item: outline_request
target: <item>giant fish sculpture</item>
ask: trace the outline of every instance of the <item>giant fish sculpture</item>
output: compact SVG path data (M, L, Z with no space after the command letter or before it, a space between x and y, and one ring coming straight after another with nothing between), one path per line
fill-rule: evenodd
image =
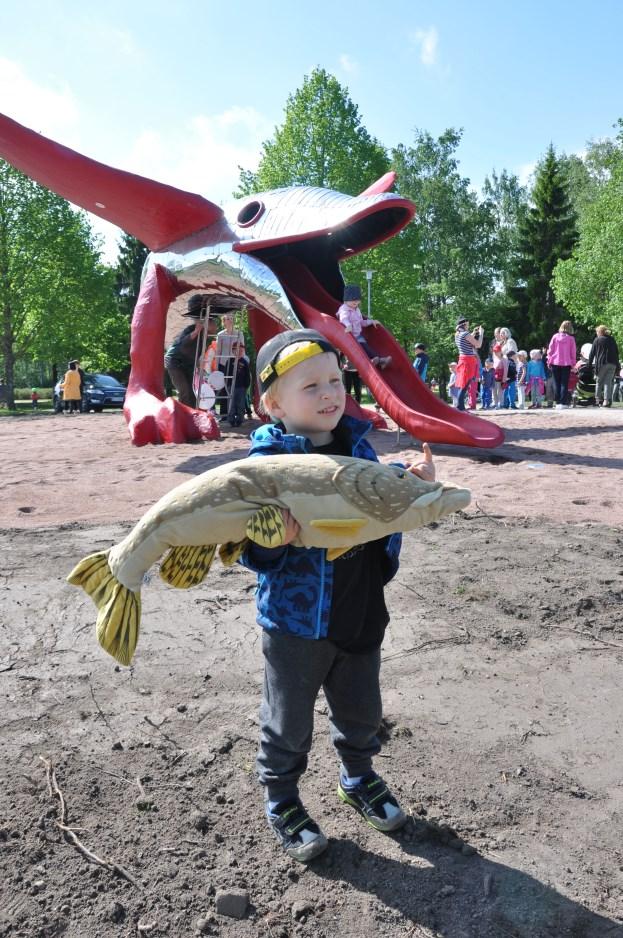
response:
M250 540L267 548L282 545L285 531L281 509L288 510L301 527L293 546L326 548L329 561L354 546L395 533L411 530L465 507L470 502L470 491L454 485L423 480L404 469L357 458L308 454L250 457L214 468L180 485L158 501L117 546L84 558L69 575L68 582L83 587L99 608L96 630L100 645L124 665L130 664L138 638L140 623L140 589L147 570L166 553L159 575L168 583L181 589L199 584L207 574L218 546L224 564L234 563Z
M392 367L378 372L351 334L347 334L335 316L344 288L339 262L369 249L400 232L416 214L413 203L391 192L396 174L388 173L356 197L321 188L297 186L251 195L222 208L201 196L101 164L26 128L0 114L0 156L38 182L85 209L132 233L150 248L132 324L131 369L124 409L132 441L137 445L215 438L220 432L212 414L190 408L163 394L163 354L168 306L180 294L199 290L212 296L215 305L247 306L256 349L281 330L303 327L318 329L352 361L382 409L410 434L424 441L490 447L503 443L503 431L493 423L446 406L419 378L402 348L381 324L367 337L379 356L392 356ZM347 396L347 412L363 417L353 399Z

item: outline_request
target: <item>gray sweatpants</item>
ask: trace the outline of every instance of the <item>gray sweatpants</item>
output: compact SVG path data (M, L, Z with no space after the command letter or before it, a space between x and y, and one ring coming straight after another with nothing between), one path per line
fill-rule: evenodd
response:
M379 683L380 648L365 654L349 654L327 640L315 641L294 636L263 632L262 647L265 660L264 688L260 711L260 744L257 762L258 775L268 800L278 801L298 795L298 779L305 771L312 740L315 704L319 691L323 688L328 706L331 737L345 773L351 776L365 775L371 769L373 756L379 752L380 744L377 735L382 716L382 707Z
M596 402L602 401L605 403L611 403L613 394L613 386L616 368L615 364L606 363L600 367L596 377Z

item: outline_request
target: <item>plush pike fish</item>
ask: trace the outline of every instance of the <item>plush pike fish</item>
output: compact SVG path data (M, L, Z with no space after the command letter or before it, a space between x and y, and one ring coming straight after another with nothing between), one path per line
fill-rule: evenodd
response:
M467 506L471 498L468 490L440 482L429 483L399 467L348 457L307 454L243 459L214 468L170 491L146 513L124 540L109 550L92 554L81 561L67 578L70 583L84 588L98 606L96 633L102 647L124 665L130 664L138 639L140 620L140 590L146 571L165 554L159 576L173 587L188 588L198 584L206 577L217 549L224 564L234 564L250 541L269 548L283 545L285 530L280 509L287 509L301 527L293 546L326 548L329 561L352 547L394 533L412 530Z

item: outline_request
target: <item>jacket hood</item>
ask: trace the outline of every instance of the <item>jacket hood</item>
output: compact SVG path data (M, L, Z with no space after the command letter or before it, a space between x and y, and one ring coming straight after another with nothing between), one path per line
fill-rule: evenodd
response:
M280 449L283 453L302 452L310 452L314 450L309 438L287 432L283 424L264 424L251 434L251 452L254 454L266 449L273 453ZM338 425L348 429L351 435L354 447L372 428L372 423L345 415L340 420Z

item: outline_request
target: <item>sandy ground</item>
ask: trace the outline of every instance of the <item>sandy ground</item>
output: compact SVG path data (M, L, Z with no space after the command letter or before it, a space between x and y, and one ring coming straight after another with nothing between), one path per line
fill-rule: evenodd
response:
M318 701L316 738L302 793L332 842L329 851L307 869L281 855L263 821L253 768L262 664L253 605L254 578L242 568L215 568L203 585L188 593L167 588L155 575L143 591L143 631L133 668L120 668L98 648L94 635L94 607L83 593L65 584L65 575L82 555L116 542L155 499L189 476L246 453L246 433L230 432L217 443L135 449L130 446L121 414L25 417L0 419L0 691L3 701L0 742L0 936L193 936L443 936L450 938L599 938L623 934L622 757L623 567L622 515L623 410L503 414L508 441L496 451L436 447L438 476L472 487L473 501L467 512L405 537L401 569L387 592L392 621L383 649L384 747L377 764L412 816L404 832L387 838L369 828L335 797L336 765L328 740L325 703ZM58 827L59 801L48 789L46 765L52 765L66 804L66 821L82 844L111 867L100 867L67 841ZM409 439L392 431L374 433L371 440L384 459L409 456Z

